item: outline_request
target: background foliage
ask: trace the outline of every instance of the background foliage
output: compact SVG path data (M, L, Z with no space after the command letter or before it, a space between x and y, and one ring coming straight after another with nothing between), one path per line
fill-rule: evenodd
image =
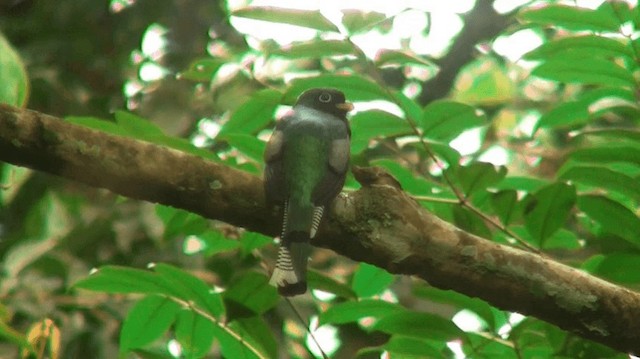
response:
M636 290L640 283L640 141L637 75L640 56L636 33L640 23L638 4L612 0L592 9L551 1L533 1L502 15L491 9L491 1L480 0L464 18L466 26L444 56L411 51L408 38L399 49L380 49L375 56L366 55L356 40L360 34L390 32L396 17L364 10L345 10L339 24L328 20L321 12L246 6L232 12L225 1L54 1L0 1L0 102L24 106L105 131L174 147L257 174L262 172L261 154L275 114L308 87L330 86L342 89L359 110L351 117L353 163L384 167L429 210L442 218L486 239L543 252L562 262ZM272 239L173 208L137 202L97 189L0 163L0 250L2 273L0 284L0 352L39 358L198 357L254 358L311 357L318 354L299 319L266 281L275 256ZM324 250L314 251L309 285L323 290L294 301L305 318L309 318L323 349L335 358L366 357L453 357L456 353L478 358L582 357L586 358L627 357L535 319L506 313L481 301L406 278L397 278L376 267L352 262ZM283 46L247 36L232 26L231 16L299 26L318 31L312 40ZM515 61L496 52L494 38L508 38L528 29L536 33L543 44ZM143 49L145 37L163 38L165 46L150 52ZM452 144L479 141L470 151ZM479 36L463 47L469 31ZM346 190L359 188L350 177ZM430 24L415 32L429 34ZM488 19L490 24L479 28L473 26Z

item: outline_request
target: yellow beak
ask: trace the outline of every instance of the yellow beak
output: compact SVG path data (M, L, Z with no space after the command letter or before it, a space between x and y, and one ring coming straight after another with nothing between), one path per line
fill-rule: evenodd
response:
M344 111L348 112L352 110L353 110L354 107L352 103L346 102L345 103L341 103L336 105L337 108Z

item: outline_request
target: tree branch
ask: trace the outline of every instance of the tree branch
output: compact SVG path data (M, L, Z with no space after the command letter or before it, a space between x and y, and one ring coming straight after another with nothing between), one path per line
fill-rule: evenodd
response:
M331 249L347 257L376 265L392 273L414 275L440 288L454 290L486 301L499 308L533 316L621 351L640 354L640 294L612 284L575 269L534 254L498 244L467 233L427 212L408 195L392 185L373 182L355 192L341 195L334 201L328 217L315 240L315 245ZM57 118L31 111L0 105L0 160L54 174L92 186L105 188L125 196L181 208L268 235L277 235L279 219L265 208L261 180L254 176L202 158L145 142L111 135L67 123Z

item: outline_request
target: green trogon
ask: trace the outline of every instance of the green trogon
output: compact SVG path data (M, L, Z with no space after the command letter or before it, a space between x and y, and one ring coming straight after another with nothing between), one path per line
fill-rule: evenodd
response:
M279 205L283 207L283 225L278 258L270 282L277 287L280 295L291 296L305 293L307 289L306 277L308 257L310 253L310 239L314 237L318 228L325 206L329 204L341 190L345 181L350 155L350 130L346 114L354 108L351 103L346 102L344 94L338 90L326 88L317 88L306 91L299 97L292 110L279 120L267 145L264 156L266 165L264 179L266 197L268 206Z

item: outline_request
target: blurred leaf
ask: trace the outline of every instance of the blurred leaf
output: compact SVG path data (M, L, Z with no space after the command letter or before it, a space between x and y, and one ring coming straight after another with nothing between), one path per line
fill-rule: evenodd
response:
M526 221L526 227L528 231L542 247L546 239L563 226L569 215L572 208L576 201L576 192L573 186L562 183L556 183L541 189L534 194L528 196L525 202L525 208L524 217Z
M575 250L581 248L581 245L576 234L570 231L563 228L560 229L547 238L541 248L547 250L563 249L566 250Z
M597 58L573 57L564 56L544 62L533 70L530 74L543 78L561 82L613 86L626 86L635 87L635 80L631 72L608 60Z
M534 192L545 186L549 184L549 181L547 180L532 177L516 176L510 176L505 178L499 183L495 185L495 188L501 190L511 189L513 190L527 192Z
M467 166L462 166L457 169L456 178L460 183L465 197L469 197L478 192L485 192L487 188L501 181L507 175L507 169L502 166L497 167L492 164L483 162L475 162Z
M440 343L426 339L421 339L409 337L402 335L393 335L388 342L381 346L361 349L357 354L362 355L386 351L389 353L389 357L396 358L396 357L405 359L416 358L434 358L451 357L442 352L444 351L434 346ZM454 353L448 353L452 355Z
M231 12L233 16L286 24L316 29L316 30L332 32L339 32L338 28L331 22L322 15L320 11L300 10L263 6L251 6Z
M453 291L436 288L428 285L421 284L419 285L414 285L412 293L419 297L433 302L446 304L451 306L458 311L465 309L473 312L481 319L485 322L488 327L495 331L499 329L498 325L497 325L490 305L486 302L477 298L472 298L463 294Z
M310 269L307 274L307 280L310 287L315 290L319 290L335 294L337 296L348 299L356 299L357 297L355 292L348 286L336 280L335 278L324 275L314 270Z
M396 304L387 302L382 300L367 299L363 299L359 301L349 301L333 305L329 307L319 315L319 325L330 324L341 324L359 321L364 318L373 317L377 320L390 314L405 311L402 307Z
M124 321L120 334L120 351L122 355L131 349L144 347L157 339L168 330L175 320L177 314L180 309L180 305L168 298L156 295L149 295L137 302L129 311Z
M523 21L538 23L538 24L556 26L578 31L584 30L597 32L600 31L609 31L616 32L620 26L619 21L609 13L574 6L552 4L537 8L527 8L518 14L518 18Z
M167 264L159 263L154 266L155 272L173 286L177 290L181 293L180 298L197 305L203 310L215 317L220 317L225 311L220 294L214 292L212 288L200 279L181 269Z
M233 302L234 305L241 306L243 310L248 310L254 315L256 314L261 315L265 312L273 308L278 302L280 298L273 286L269 285L268 279L265 275L250 271L235 277L223 295L225 302Z
M396 103L402 110L405 114L405 117L415 122L422 117L422 113L423 111L419 104L399 91L392 94L394 99Z
M628 145L608 144L605 146L579 149L570 154L569 158L575 161L597 163L604 165L616 162L626 162L640 165L640 144L636 146Z
M299 95L306 90L313 88L323 87L336 88L344 92L348 101L368 101L390 99L387 91L374 82L364 77L354 74L346 75L324 74L316 77L298 78L293 80L284 96L284 102L293 104Z
M617 283L630 284L636 284L640 282L640 254L636 253L613 253L605 255L593 271L594 274Z
M590 57L599 57L607 59L613 56L622 56L633 57L633 53L624 43L617 39L594 35L580 35L582 36L567 37L547 42L539 47L525 54L523 58L527 60L549 60L557 57L578 55Z
M215 338L220 342L222 357L227 358L258 359L263 358L270 358L269 354L262 349L257 347L248 341L247 338L241 336L234 330L236 326L228 326L224 328L218 326L214 326L212 331Z
M243 255L248 255L254 250L259 249L273 242L273 238L266 236L256 232L245 231L240 239L240 243L242 248Z
M64 120L73 124L90 128L100 131L115 135L123 136L127 135L126 131L115 123L109 120L106 120L93 117L79 116L67 116Z
M398 50L383 49L378 52L375 57L374 62L376 66L397 65L416 65L429 67L434 69L438 66L436 64L426 59L421 58L420 55L415 54L408 51Z
M479 113L474 107L464 104L446 100L439 100L431 103L425 108L418 124L422 128L424 136L431 139L442 140L452 140L466 130L486 124L486 115Z
M375 25L381 25L382 22L387 21L392 21L383 13L371 11L364 11L352 9L342 9L343 16L341 21L350 34L355 34L362 31L368 31Z
M536 125L536 128L553 128L567 126L572 126L582 124L589 122L591 118L588 109L588 103L580 101L569 101L560 103L559 105L542 115Z
M29 78L26 72L24 64L17 53L0 31L0 85L0 104L2 103L14 106L21 107L25 106L29 93Z
M256 92L234 112L228 122L223 125L218 135L219 138L225 138L229 134L254 134L268 125L273 119L275 109L280 103L282 96L280 92L270 89L265 89Z
M454 206L452 210L453 212L454 224L462 229L484 238L491 238L491 231L484 220L479 216L475 213L470 210L466 207L458 206Z
M383 167L395 178L401 183L403 190L413 195L433 195L433 189L437 188L438 194L443 193L441 195L453 198L453 194L443 188L443 192L438 191L441 189L434 184L427 181L424 177L414 173L404 166L396 161L388 159L382 159L371 162L371 164Z
M266 147L266 143L252 135L244 134L226 134L226 135L218 137L226 141L233 147L237 149L251 159L257 162L262 163L263 159L263 155Z
M518 202L517 193L515 190L504 190L491 194L491 203L492 207L500 219L501 223L505 225L508 225L514 217Z
M640 202L640 182L633 178L624 174L612 170L605 167L593 166L587 166L569 165L568 168L564 168L559 171L558 178L609 190L614 191Z
M380 139L402 135L411 134L412 130L407 121L392 114L381 110L368 110L359 112L352 117L350 121L350 125L352 133L351 144L351 149L352 153L359 153L366 149L371 140Z
M390 334L396 334L419 339L428 338L434 340L450 341L462 338L466 335L458 327L449 320L433 314L417 312L405 310L401 312L392 313L382 318L373 324L371 329L381 331Z
M189 242L193 237L189 236L185 238L185 246L187 250L184 252L190 254L202 252L207 256L211 256L218 253L236 250L241 246L240 242L236 240L226 238L221 232L213 230L207 230L200 234L195 235L195 239L202 244L202 249L192 252L189 248Z
M216 325L208 319L189 309L185 309L179 312L175 328L175 333L176 337L182 348L181 357L188 359L202 358L207 354L214 340L213 332Z
M216 73L220 67L226 63L225 61L219 58L211 58L210 57L196 60L190 65L188 69L181 73L180 72L180 77L188 80L200 82L207 82L211 81Z
M287 46L279 47L271 50L271 54L288 58L307 58L305 57L320 58L325 56L348 55L353 55L355 51L353 45L347 41L341 40L331 40L316 39L306 42L298 42Z
M8 342L19 346L22 350L26 350L31 353L35 355L35 351L31 344L28 340L26 336L8 325L4 320L0 320L0 338Z
M131 293L154 294L161 294L180 298L178 289L172 286L164 280L150 271L118 266L103 266L89 276L75 283L74 287L79 288L110 293Z
M158 126L146 119L126 111L115 111L115 120L118 126L119 126L128 134L139 139L147 139L156 136L164 137L164 134Z
M358 268L354 274L352 282L352 288L359 298L370 297L383 292L393 281L395 277L391 274L380 268L363 262L361 262L358 267Z
M487 336L478 334L471 332L473 333L467 333L468 341L463 342L463 349L465 354L469 357L498 358L505 359L519 359L518 353L511 342L505 340L501 340L501 338L491 338Z
M467 65L459 72L454 85L453 99L467 104L476 105L494 106L505 103L513 102L517 92L516 86L511 78L505 65L495 60L488 58L480 58Z
M268 354L264 358L277 358L279 349L280 347L274 335L273 327L266 322L264 316L253 316L248 318L244 318L233 321L232 326L242 337L250 340L252 345L256 347L259 352Z
M637 236L640 231L640 218L626 207L611 199L600 195L580 195L577 202L579 209L586 213L591 218L599 223L607 231L623 238L640 248L640 237Z

